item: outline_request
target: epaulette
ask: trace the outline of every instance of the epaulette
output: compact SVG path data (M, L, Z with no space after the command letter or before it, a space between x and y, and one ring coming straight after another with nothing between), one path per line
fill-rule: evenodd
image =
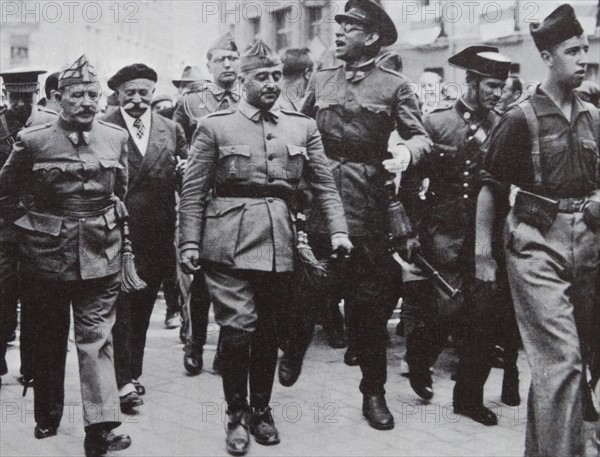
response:
M342 64L344 63L329 67L324 67L317 70L317 74L319 72L328 71L339 70L337 69L343 68L344 64Z
M38 106L37 109L38 111L43 112L47 114L50 114L56 116L60 115L58 113L54 111L41 106Z
M234 109L230 109L226 110L223 110L217 111L207 115L206 117L209 118L227 115L235 113L236 110Z
M98 123L105 126L113 128L119 131L124 131L122 132L129 133L125 129L113 123L102 120L98 120Z
M385 66L385 61L381 61L383 62L379 62L376 66L382 70L388 73L396 76L402 79L405 79L405 77L400 73L392 69Z
M37 131L48 128L55 124L51 122L47 123L44 123L25 128L20 132L23 133L29 133Z
M305 118L310 119L310 117L300 112L296 111L287 110L283 109L280 109L281 112L286 114Z

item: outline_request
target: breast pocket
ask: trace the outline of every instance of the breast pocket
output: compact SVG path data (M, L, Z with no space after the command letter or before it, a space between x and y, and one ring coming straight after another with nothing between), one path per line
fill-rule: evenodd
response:
M36 181L40 184L53 184L60 180L64 173L65 173L70 169L75 167L75 163L65 162L40 162L33 164L32 168Z
M218 173L220 180L226 182L246 180L250 177L251 154L249 145L229 145L219 147L219 169Z
M288 153L288 163L286 169L286 178L288 181L295 182L299 181L302 176L303 171L305 163L308 159L307 148L302 146L292 145L286 145Z
M367 120L369 126L372 126L378 130L387 131L391 129L392 118L391 115L391 106L380 104L365 104L367 103L361 105L363 118Z
M124 169L124 166L120 162L116 160L106 159L99 159L100 167L100 172L97 179L103 188L107 189L112 191L114 189L116 172L117 169Z
M582 159L584 163L584 167L596 171L596 177L600 177L600 154L597 142L591 139L581 139L582 147Z

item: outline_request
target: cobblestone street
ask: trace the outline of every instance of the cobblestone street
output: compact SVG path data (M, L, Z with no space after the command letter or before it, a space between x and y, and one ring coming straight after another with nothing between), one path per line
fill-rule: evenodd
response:
M284 388L276 382L272 404L275 421L281 433L281 445L267 448L252 442L249 456L295 455L300 456L523 456L526 413L525 406L510 408L500 402L502 371L494 368L486 387L486 402L499 416L499 426L485 427L454 413L451 404L453 383L450 378L455 355L448 349L435 366L434 378L435 396L432 402L421 402L412 391L406 378L400 375L402 339L394 335L388 353L387 402L396 419L395 430L384 432L371 429L361 417L361 396L358 390L361 369L344 365L342 361L344 350L330 349L319 331L307 355L302 376L294 387ZM140 380L148 389L138 415L121 417L123 424L117 431L132 435L133 445L115 456L202 456L225 455L223 423L225 412L220 378L211 372L216 340L216 326L212 327L204 356L205 369L199 377L187 377L182 364L183 354L177 331L163 328L164 303L161 299L155 308L148 336L144 375ZM83 430L75 345L70 341L67 365L65 411L58 436L42 440L34 439L33 395L30 390L26 398L21 397L22 387L17 383L18 367L18 345L10 346L7 358L10 372L3 379L1 394L2 409L0 456L74 456L83 454ZM525 400L529 382L529 369L522 353L518 363L521 370L521 396ZM589 439L586 457L596 457L598 452ZM586 424L589 437L598 424ZM394 324L390 320L389 331L393 334Z

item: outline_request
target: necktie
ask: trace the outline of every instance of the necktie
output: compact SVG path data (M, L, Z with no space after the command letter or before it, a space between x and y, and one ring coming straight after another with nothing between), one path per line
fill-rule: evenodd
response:
M277 120L275 115L272 112L268 111L260 111L260 117L263 121L268 122L273 124L277 124Z
M136 118L133 125L137 130L136 136L137 134L138 139L142 139L143 138L145 129L143 123L140 118Z

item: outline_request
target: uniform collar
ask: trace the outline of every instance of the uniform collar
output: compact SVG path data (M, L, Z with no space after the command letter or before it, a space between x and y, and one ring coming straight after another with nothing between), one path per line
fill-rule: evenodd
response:
M535 109L538 116L541 116L557 114L564 117L564 114L556 104L543 90L539 85L531 98L536 101ZM579 114L589 111L588 105L582 101L580 97L573 90L572 99L572 119L576 119Z
M491 111L483 110L478 110L470 106L463 98L459 98L455 103L455 109L463 119L467 122L482 121L480 120L489 119Z
M365 78L368 73L375 67L375 57L357 66L352 66L348 64L345 65L345 76L347 81L354 82L358 82Z
M256 123L261 120L261 115L260 117L261 110L255 106L251 105L244 100L242 100L238 106L238 110L246 117L250 120ZM280 110L276 104L267 112L272 115L271 119L275 122L276 124L280 116Z
M93 124L93 122L88 125L86 130L82 130L81 126L73 123L66 120L61 113L59 116L58 124L63 130L68 139L76 146L79 144L80 137L85 143L85 144L89 144L90 140L91 131Z

